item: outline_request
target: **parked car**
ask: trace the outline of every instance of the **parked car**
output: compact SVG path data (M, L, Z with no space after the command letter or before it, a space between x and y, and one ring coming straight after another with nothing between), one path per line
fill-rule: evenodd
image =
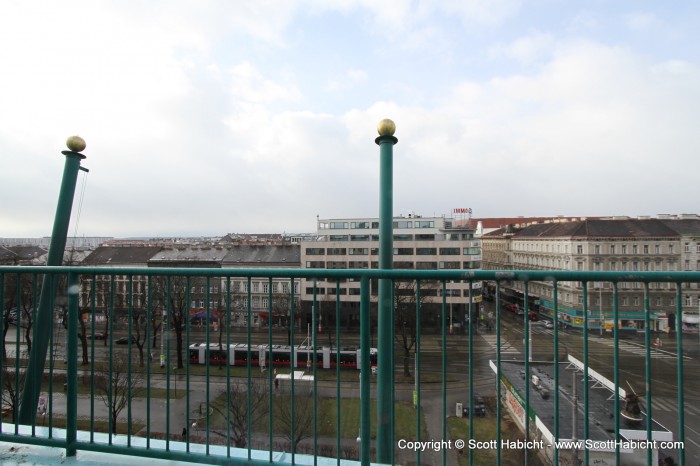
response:
M117 344L124 344L124 345L129 343L129 337L122 337L114 341ZM136 339L133 335L131 338L131 342L134 343L136 343Z
M473 406L474 412L476 416L482 417L486 415L486 407L485 403L483 399L479 394L475 393L473 400ZM463 403L463 416L469 416L469 403Z
M537 312L533 311L529 311L528 313L528 317L530 321L535 321L539 320L539 317Z
M519 307L515 304L508 304L503 307L506 311L517 312L518 308Z
M554 327L554 323L551 321L546 321L545 326L545 328L549 329L553 329Z

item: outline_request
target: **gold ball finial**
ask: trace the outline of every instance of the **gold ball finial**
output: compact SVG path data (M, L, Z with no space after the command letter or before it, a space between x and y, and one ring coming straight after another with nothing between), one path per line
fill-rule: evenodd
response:
M390 119L383 119L378 123L377 128L378 132L380 136L393 136L396 130L396 126L394 122Z
M75 135L69 137L66 142L66 145L70 151L77 152L82 152L86 147L86 143L84 139L79 136Z

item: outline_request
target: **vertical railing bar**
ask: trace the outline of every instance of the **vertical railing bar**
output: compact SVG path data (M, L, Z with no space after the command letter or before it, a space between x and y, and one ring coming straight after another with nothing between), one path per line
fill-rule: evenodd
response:
M94 436L95 398L95 317L96 306L95 304L96 292L96 276L94 273L91 277L91 306L91 352L90 361L91 363L90 368L91 372L90 389L90 443L94 443Z
M620 388L619 369L619 320L618 283L613 281L613 323L614 327L613 332L614 344L613 348L614 370L613 376L614 378L614 386L615 390L614 395L614 419L615 427L614 429L615 439L620 438L620 401L619 392ZM616 464L620 464L620 444L616 442L615 452L616 460Z
M211 326L210 311L210 278L208 275L205 280L205 300L206 322L206 340L207 344L206 349L207 358L206 363L206 393L205 418L205 447L207 457L210 453L210 420L209 416L210 398L210 385L211 351L211 339L210 330ZM188 314L186 318L190 318ZM250 319L248 323L250 326ZM170 352L168 348L168 355Z
M189 274L185 278L185 301L187 305L186 308L188 311L185 320L186 344L185 346L188 352L187 365L185 370L186 374L186 398L185 402L186 406L186 419L185 430L186 434L185 438L186 444L186 452L190 453L190 426L191 428L190 419L190 370L189 348L191 339L190 330L191 323L189 316L189 305L191 302L191 278ZM165 327L163 323L161 323L161 331L165 332ZM170 315L168 314L167 322L170 320Z
M317 324L316 315L318 311L317 290L317 282L314 278L313 283L312 319L312 340L311 344L313 349L313 359L312 363L313 367L313 445L314 458L313 461L314 466L317 466L318 462L318 424L317 420L318 412L317 400L318 396L317 385L317 353L316 349L317 343ZM307 352L307 363L308 361L308 350Z
M676 283L676 316L675 320L677 360L677 378L678 400L678 439L681 443L681 445L685 445L684 411L683 407L685 406L684 399L684 367L682 345L682 307L681 302L682 296L680 283ZM679 464L683 465L686 464L685 459L685 448L678 448L679 458Z
M648 282L644 282L644 303L645 325L645 356L646 362L645 366L646 402L646 423L647 439L650 443L652 439L653 416L652 411L652 392L651 349L650 344L651 328L650 306L649 297L649 286ZM651 466L652 462L653 448L647 448L647 464Z
M370 345L369 322L370 315L369 308L370 299L369 294L369 278L364 275L361 277L360 330L360 347L361 351L360 364L360 407L361 411L360 416L360 461L363 466L369 466L371 457L371 432L370 427L371 407L370 384ZM337 300L340 295L336 295Z
M5 311L6 313L4 297L5 281L5 274L2 272L0 272L0 308L2 312L2 316L0 316L0 334L4 335L5 321ZM0 387L4 387L3 382L3 375L6 364L4 353L0 358L2 358L0 366ZM2 423L3 425L3 414L0 408L0 434L4 433L3 432ZM3 347L6 348L6 344L7 343L3 342ZM51 359L53 361L53 351ZM52 332L53 335L53 329Z
M127 381L128 404L127 405L127 445L131 447L132 425L132 365L133 335L133 283L133 276L128 274L128 288L127 295L128 317L128 346L127 350L128 354L128 360L127 364L128 368Z
M416 437L419 443L421 440L421 435L420 422L422 410L421 383L421 345L420 304L421 300L420 285L420 281L416 280L416 306L415 313L416 323L415 330L416 334L415 365L414 369L415 375L414 400L416 416ZM416 449L416 464L421 465L421 449Z
M251 442L250 443L252 427L251 424L252 415L251 400L251 379L252 375L251 358L251 338L252 316L251 312L252 308L252 300L250 296L251 291L249 286L248 316L247 317L247 338L246 336L247 348L246 366L247 374L247 411L246 416L248 427L247 456L249 461L252 457Z
M232 364L235 364L235 350L231 350L230 332L231 292L230 294L231 276L226 276L226 317L225 321L226 329L226 407L227 443L227 458L231 457L231 414L232 409L231 398L231 384L230 369ZM251 441L250 434L251 426L248 430L248 444ZM250 348L246 358L250 358L252 352ZM189 355L188 357L188 367L189 365ZM187 346L189 349L189 341Z
M68 379L66 413L66 456L76 456L77 424L77 405L78 393L77 374L78 370L77 363L77 352L79 308L78 297L78 277L74 272L70 272L68 276L68 286L67 290L68 306L68 333L67 340L68 346L67 350L68 354L67 381Z
M474 335L472 323L475 320L474 315L473 296L472 289L473 287L471 279L469 282L469 299L468 310L470 319L468 349L468 363L469 397L469 438L473 439L473 427L474 410L473 403L474 399L473 386L474 382L473 373L473 337ZM474 453L472 448L468 449L469 462L470 466L473 465L474 459ZM477 322L477 334L478 332L478 320ZM443 393L443 397L447 396ZM445 413L445 418L447 414Z
M38 278L37 274L33 274L32 277L32 324L36 323L37 309L37 285L38 287L37 278ZM32 329L32 337L34 342L37 342L38 326L33 324ZM36 436L36 415L32 420L32 437ZM53 326L53 318L51 322Z
M15 412L15 426L14 435L19 435L19 418L18 414L19 408L19 397L20 390L19 386L20 370L20 346L21 336L20 331L22 319L22 298L21 294L22 290L22 278L20 273L16 273L16 327L15 358L15 404L14 408ZM25 368L25 379L27 377Z
M392 280L389 292L391 307L391 318L388 319L390 328L390 344L386 346L390 351L390 374L389 381L390 385L389 394L391 410L390 410L389 431L389 441L392 446L389 450L389 457L391 465L395 465L395 449L392 445L396 445L395 436L395 408L396 404L395 381L395 328L396 296L395 297L396 290L395 281ZM376 433L379 437L379 432Z
M152 278L149 274L146 279L146 284L147 288L146 293L146 311L145 316L146 322L145 340L144 345L148 353L148 362L146 365L146 427L146 448L150 450L150 430L151 408L151 374L152 354L150 345L151 343L151 320L153 316L152 311L152 300L151 296L152 284ZM141 279L141 283L143 283L143 276Z
M531 377L530 373L531 369L530 364L532 358L530 344L529 311L529 282L525 281L523 284L524 288L524 310L523 314L524 324L524 345L525 384L525 440L530 442L530 384ZM524 464L529 465L529 449L524 449Z
M290 278L290 292L291 294L290 309L290 365L291 391L290 395L291 409L291 424L290 428L291 436L291 462L293 466L296 461L296 446L294 440L296 438L295 411L295 380L294 373L296 358L295 347L295 317L294 313L295 309L294 302L294 279Z
M584 406L583 427L583 439L589 439L589 382L589 356L588 352L589 332L588 290L588 281L582 282L583 288L583 309L584 317L583 340L584 366L583 389ZM584 447L584 464L589 464L589 449Z
M497 445L501 445L502 436L501 425L501 416L502 412L501 397L501 364L502 360L501 349L501 316L500 293L500 281L496 281L495 295L496 321L497 370L496 381L496 437ZM501 466L502 453L501 448L497 448L496 452L497 460L497 465ZM469 338L471 342L471 308L470 313Z
M166 354L162 356L161 363L165 362L166 396L166 424L165 428L166 432L165 441L166 447L166 451L170 451L170 347L169 328L172 314L176 311L172 296L172 283L171 276L167 276L166 281L166 295L167 305L166 303L167 315L166 324L161 337L166 339L166 344L165 346ZM163 347L161 339L161 350ZM175 282L177 285L177 280Z
M335 309L336 313L335 322L336 337L335 341L336 351L336 410L337 414L336 425L336 457L337 459L336 466L340 466L340 459L341 443L340 439L341 427L341 395L340 384L341 380L340 375L340 305L339 295L340 289L340 283L336 281L336 295ZM371 320L371 310L369 313Z
M5 279L5 274L0 271L0 307L2 314L0 317L0 334L5 335L4 328L5 330L5 312L6 312L4 299ZM0 391L4 387L3 382L3 378L4 370L6 366L5 351L4 354L0 355L1 360L0 367ZM3 431L2 425L3 423L3 414L0 408L0 435ZM52 347L52 355L50 361L50 373L53 373L52 367L53 355L53 345ZM6 348L6 342L3 340L3 348ZM51 396L51 392L49 392L49 400ZM51 337L53 334L53 328L52 330ZM51 430L49 428L49 436ZM0 404L1 402L1 396L0 398ZM50 402L48 406L51 406ZM7 311L9 314L9 309Z
M110 412L108 416L109 431L108 438L108 443L111 447L113 443L113 433L116 428L114 424L111 412L114 400L113 385L113 357L114 353L113 342L113 338L109 338L108 377L108 403ZM110 273L110 289L109 318L110 322L109 325L110 331L114 332L114 316L115 294L115 275Z
M272 355L272 326L269 326L268 331L268 344L264 354L263 355L263 364L267 357L268 383L268 406L269 416L268 420L269 444L269 462L273 462L273 379L273 375L276 377ZM273 282L272 277L268 277L268 312L270 316L272 316L273 308Z
M56 353L55 350L55 323L52 318L52 324L51 331L49 334L49 347L51 352L51 356L49 360L49 373L47 406L49 419L48 422L48 438L53 438L53 392L54 394L53 379L55 366L54 361ZM56 296L57 286L56 274L47 275L44 278L51 280L50 284L52 289L51 294L52 298ZM0 382L0 387L4 386Z
M560 438L559 409L560 396L559 383L559 331L558 308L558 282L555 278L552 283L553 291L553 306L554 342L554 388L554 437L555 441L553 462L554 466L559 466L559 449L557 448L557 444Z
M442 380L441 384L442 394L442 420L441 424L442 432L442 438L447 439L446 426L447 413L446 398L446 388L447 368L446 345L447 334L446 330L447 322L447 283L444 279L442 282L442 299L441 322L442 353L441 358L441 372ZM442 464L446 466L446 449L442 448Z

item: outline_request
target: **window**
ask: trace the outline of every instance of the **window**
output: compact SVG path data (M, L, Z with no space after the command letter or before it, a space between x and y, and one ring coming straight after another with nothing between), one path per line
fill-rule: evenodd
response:
M372 222L371 224L371 228L374 229L378 229L379 227L379 222Z
M577 245L577 254L583 254L583 246L581 245Z
M368 222L351 222L351 228L354 229L369 229L370 227L370 223Z
M342 269L347 268L347 262L343 261L328 261L326 265L327 270L328 269Z
M350 241L369 241L370 237L370 235L350 235Z
M353 269L367 269L369 264L365 261L349 261L348 264L348 268Z
M347 229L348 227L348 222L330 222L330 229Z
M599 253L600 255L600 245L596 244L594 247L594 254L598 255Z
M330 255L345 255L347 250L346 248L328 248L327 250L327 254Z
M689 251L690 253L690 245L689 243L685 243L684 248L684 252L688 253Z
M269 305L269 301L267 297L263 297L265 298L262 298L262 306L263 308L267 308Z
M416 255L436 255L437 253L437 249L435 248L416 248Z
M440 253L440 255L460 255L460 250L457 246L456 248L441 248L439 249Z
M439 264L439 268L442 269L447 269L451 270L454 269L459 269L460 265L460 262L456 261L441 261Z
M436 270L437 268L437 262L416 262L415 266L417 270Z
M623 245L622 244L621 249L622 254L627 254L627 245Z
M649 245L643 245L643 253L645 254L649 254Z
M615 254L616 246L616 245L612 244L614 245L610 245L610 254Z
M396 255L413 255L413 248L394 248L393 250L393 254Z
M287 283L283 283L282 286L282 292L284 293L288 293L289 291L289 284Z
M325 248L307 248L306 250L306 254L309 255L324 255L325 253Z
M407 234L395 234L393 237L394 241L409 241L413 240L413 235Z
M407 261L396 261L394 262L393 263L393 268L396 269L412 269L415 267L414 266L413 262Z
M416 221L415 224L415 228L433 228L434 226L434 222L432 221Z
M254 282L253 285L253 289L252 291L256 293L259 292L259 284L258 282Z
M348 241L348 235L329 235L330 242L331 241Z
M633 299L633 305L635 306L639 306L639 297L637 296L636 295Z
M262 287L263 293L268 293L269 289L269 284L267 283L263 283Z
M471 248L463 248L463 254L466 255L479 255L480 253L480 248L473 247Z
M349 248L347 252L351 255L367 255L368 253L368 248Z
M433 234L417 234L415 237L416 241L434 241L435 239L435 235Z
M393 227L401 229L402 228L412 228L412 221L394 221L393 223Z

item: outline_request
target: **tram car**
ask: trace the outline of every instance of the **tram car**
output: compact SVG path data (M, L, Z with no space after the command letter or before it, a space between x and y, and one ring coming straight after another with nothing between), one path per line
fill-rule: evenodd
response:
M292 351L292 346L276 345L252 345L250 349L247 344L240 344L220 345L216 343L209 343L208 349L206 343L196 343L189 346L189 364L205 365L208 361L211 366L218 366L228 364L232 366L247 366L249 357L251 366L307 368L312 367L314 363L314 348L310 346L294 346ZM343 368L360 370L360 349L356 347L341 347L338 351L337 347L316 347L316 367L324 369L335 369L338 365ZM370 367L377 367L377 348L370 348Z

